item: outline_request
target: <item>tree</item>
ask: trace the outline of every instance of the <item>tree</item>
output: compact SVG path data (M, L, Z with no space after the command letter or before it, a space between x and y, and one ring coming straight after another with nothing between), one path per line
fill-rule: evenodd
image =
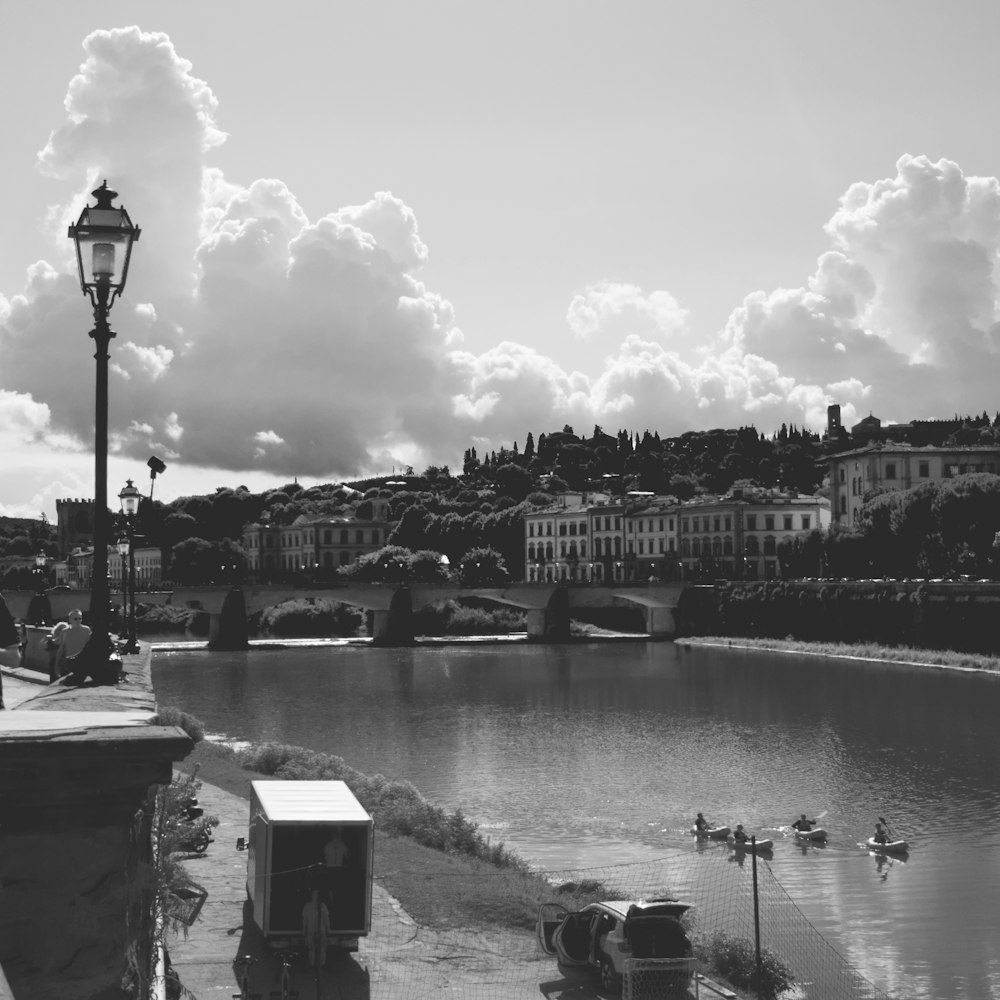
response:
M503 557L493 548L477 548L471 550L462 558L459 569L459 579L462 587L499 586L509 582L510 577Z

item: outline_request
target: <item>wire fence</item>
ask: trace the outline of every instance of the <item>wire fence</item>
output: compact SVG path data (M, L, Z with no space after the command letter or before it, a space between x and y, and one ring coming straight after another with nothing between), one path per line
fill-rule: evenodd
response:
M409 1000L437 995L492 1000L542 996L577 1000L608 995L593 973L560 969L525 932L451 930L439 933L398 922L395 936L375 935L363 940L358 958L368 978L366 996ZM542 873L553 885L552 900L560 900L559 886L600 883L610 899L649 899L669 895L694 904L684 919L695 946L699 970L717 981L724 977L711 963L713 940L717 954L721 934L727 943L741 945L744 958L754 956L755 922L753 859L750 852L682 851L646 863ZM889 995L867 980L820 935L783 888L764 859L757 858L757 907L761 948L792 973L793 987L779 995L788 1000L889 1000ZM714 997L719 995L692 982L685 996ZM756 987L743 985L738 994L756 1000ZM678 996L666 990L662 996Z

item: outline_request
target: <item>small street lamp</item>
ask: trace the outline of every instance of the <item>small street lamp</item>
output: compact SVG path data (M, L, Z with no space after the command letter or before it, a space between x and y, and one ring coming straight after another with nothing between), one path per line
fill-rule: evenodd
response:
M128 557L128 571L127 575L128 593L127 640L122 652L134 654L140 651L136 635L135 612L135 555L134 551L135 521L140 506L141 494L129 478L126 485L118 494L126 525L127 538L124 544L125 548L123 553L123 544L119 541L119 552ZM126 579L123 562L122 582L124 592Z
M117 195L105 182L93 194L97 204L84 207L76 224L69 227L67 236L74 241L81 287L93 306L94 328L88 333L95 343L96 376L95 399L95 459L94 556L92 577L91 612L92 641L96 659L103 660L110 656L108 566L109 514L107 501L108 403L108 379L109 345L114 334L108 323L110 309L125 288L132 247L141 230L133 225L127 211L112 204Z

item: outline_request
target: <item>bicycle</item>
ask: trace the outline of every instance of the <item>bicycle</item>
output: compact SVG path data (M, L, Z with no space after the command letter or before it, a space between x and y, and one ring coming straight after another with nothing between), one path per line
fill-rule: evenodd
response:
M249 967L259 960L253 956L247 954L239 957L235 962L241 966L240 981L240 993L232 993L233 1000L261 1000L261 993L252 993L250 990Z
M282 964L282 970L280 980L280 991L270 991L270 1000L298 1000L299 990L293 990L291 986L291 965L292 951L285 950L280 953L280 957Z

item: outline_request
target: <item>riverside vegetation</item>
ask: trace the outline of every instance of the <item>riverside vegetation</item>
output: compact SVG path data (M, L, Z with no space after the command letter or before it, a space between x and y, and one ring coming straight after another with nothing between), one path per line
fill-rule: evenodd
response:
M184 789L197 773L214 785L249 800L251 780L270 777L289 780L344 780L375 821L375 878L418 923L437 929L459 928L480 931L499 926L526 931L525 948L530 950L539 906L557 895L569 911L592 902L626 895L621 889L592 879L555 887L501 842L493 843L461 811L449 812L427 801L411 783L362 774L339 757L284 744L268 743L238 751L204 740L204 726L197 718L173 708L161 708L158 723L182 726L195 742L194 752L181 764L182 778L174 785ZM742 995L775 1000L793 984L792 973L772 951L762 950L762 976L758 985L753 942L719 934L695 939L695 951L704 969ZM670 888L664 887L652 895L670 896ZM183 797L184 791L172 793L172 799Z

